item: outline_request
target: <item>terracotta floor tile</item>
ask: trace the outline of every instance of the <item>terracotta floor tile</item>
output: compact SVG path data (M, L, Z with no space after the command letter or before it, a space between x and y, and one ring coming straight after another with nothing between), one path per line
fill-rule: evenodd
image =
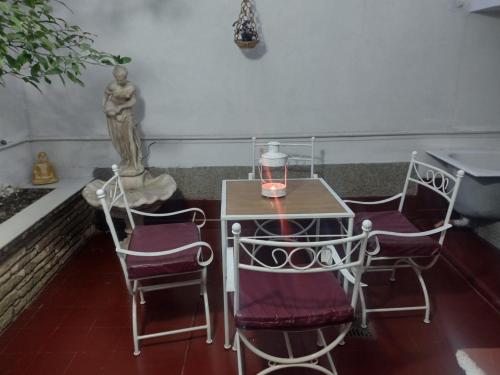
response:
M49 330L37 329L23 329L19 330L18 334L9 341L3 352L5 354L13 354L34 353L38 353L41 349L46 343L49 337L52 335L53 331Z
M132 330L130 325L126 327L116 327L116 332L115 330L116 338L113 348L110 348L114 351L128 351L131 353L134 351L133 347Z
M33 360L36 354L30 353L20 353L16 354L0 354L0 374L5 375L18 375L25 374L30 364Z
M500 251L484 240L473 234L469 228L458 228L450 231L446 237L445 246L443 254L453 265L459 269L465 279L484 295L497 310L500 311Z
M118 327L97 327L95 326L90 329L84 342L85 346L84 351L108 351L115 350L118 345L118 341L121 337L123 329Z
M73 353L38 353L32 360L26 371L27 374L34 375L63 375L69 367L71 362L77 354Z
M21 314L13 323L10 327L10 328L15 329L21 329L26 328L26 326L30 323L34 316L38 311L38 308L34 308L33 306L30 306L24 310Z
M183 371L183 375L195 375L203 373L208 374L237 374L237 368L236 353L231 350L227 350L219 343L224 342L219 340L207 345L204 338L190 339L189 349ZM199 359L203 357L203 361Z
M103 314L102 309L96 308L88 308L76 307L70 309L67 315L62 319L60 323L60 327L86 327L90 328L95 324L99 316Z
M173 346L166 344L162 349L158 348L153 351L150 350L142 352L139 356L135 357L130 351L118 351L113 353L105 365L104 371L108 374L135 375L177 374L181 374L184 360L185 345Z
M124 327L131 328L131 318L130 314L127 309L120 309L112 308L100 309L100 308L95 310L96 314L94 326L101 327Z
M33 316L33 318L28 322L24 328L28 329L41 330L51 330L60 326L61 323L65 318L71 311L71 309L67 307L61 307L49 305L44 305L38 309L38 310Z
M48 337L40 348L40 352L47 353L74 353L88 349L87 343L88 341L89 327L59 327Z
M44 302L43 306L48 306L60 308L64 308L68 309L76 307L78 302L81 289L76 288L66 287L64 285L60 285L51 292L51 293L44 296Z
M13 339L19 334L20 330L14 327L14 325L12 325L1 335L0 336L0 354L3 353Z
M107 351L101 351L97 352L93 351L87 352L77 352L63 375L91 375L106 374L104 370L107 364L112 353ZM110 375L113 373L108 373Z

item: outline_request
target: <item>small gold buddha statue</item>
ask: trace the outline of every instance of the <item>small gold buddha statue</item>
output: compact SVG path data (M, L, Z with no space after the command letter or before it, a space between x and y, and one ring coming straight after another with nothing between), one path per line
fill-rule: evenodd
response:
M39 152L37 156L37 160L33 168L33 174L32 183L35 185L51 184L59 181L56 175L53 167L49 161L46 152Z

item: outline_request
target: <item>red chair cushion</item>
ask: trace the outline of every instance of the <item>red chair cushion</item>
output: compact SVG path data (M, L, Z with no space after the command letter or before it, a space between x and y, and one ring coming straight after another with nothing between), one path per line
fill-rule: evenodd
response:
M199 231L194 223L189 222L185 223L179 223L152 225L139 225L134 228L129 245L129 250L147 252L163 251L172 249L186 245L200 240ZM200 267L197 261L198 246L178 253L164 256L154 256L152 257L127 255L126 261L129 278L133 279L193 271L198 270Z
M429 236L413 237L400 237L385 235L377 235L381 249L377 256L392 257L404 257L431 256L436 254L441 250L441 246L437 240ZM356 213L355 218L356 231L360 231L362 221L366 219L372 221L373 226L373 230L379 230L406 233L422 232L413 224L400 212L396 210L397 211L363 212Z
M306 329L350 322L354 319L354 312L343 290L334 275L330 272L291 274L260 272L247 270L240 270L240 306L235 318L236 327L250 329Z

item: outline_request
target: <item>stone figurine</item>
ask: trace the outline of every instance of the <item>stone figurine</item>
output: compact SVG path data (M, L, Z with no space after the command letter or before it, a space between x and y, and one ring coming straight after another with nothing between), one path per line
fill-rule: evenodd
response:
M165 172L154 176L143 165L141 149L141 140L137 131L138 126L133 113L133 108L136 103L136 87L127 80L127 69L122 66L117 66L112 70L115 80L106 87L102 104L106 117L108 130L114 147L118 153L121 160L118 172L122 181L130 207L139 207L143 210L154 210L161 202L170 198L177 188L175 180ZM105 181L97 179L87 184L83 190L82 194L89 204L96 207L101 206L96 196L96 191L104 185ZM114 205L119 209L124 207L121 200ZM106 162L111 166L117 160L110 160Z
M104 111L106 115L108 129L113 145L121 157L120 170L120 176L136 176L144 173L144 167L142 163L141 143L137 131L137 126L133 112L133 107L136 103L136 87L127 80L128 73L126 68L122 66L116 66L113 70L115 81L111 82L106 88L102 103Z
M37 156L37 160L33 168L33 172L32 183L35 185L51 184L52 183L59 182L54 169L51 163L49 162L48 157L46 152L39 152Z

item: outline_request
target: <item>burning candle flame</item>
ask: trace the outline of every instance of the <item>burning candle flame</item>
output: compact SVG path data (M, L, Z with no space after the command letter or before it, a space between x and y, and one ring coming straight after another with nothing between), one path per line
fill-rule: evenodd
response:
M276 182L272 183L265 183L264 182L263 187L270 190L277 190L285 188L285 186L283 183L279 183Z

